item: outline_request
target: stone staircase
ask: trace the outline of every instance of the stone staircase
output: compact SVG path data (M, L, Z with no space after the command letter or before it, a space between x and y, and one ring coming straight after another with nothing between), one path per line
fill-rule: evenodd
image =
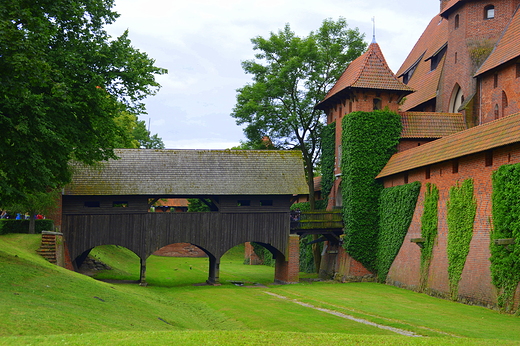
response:
M37 251L37 253L49 261L50 263L57 264L57 246L56 241L57 235L61 235L61 233L51 232L42 232L42 239L40 248Z

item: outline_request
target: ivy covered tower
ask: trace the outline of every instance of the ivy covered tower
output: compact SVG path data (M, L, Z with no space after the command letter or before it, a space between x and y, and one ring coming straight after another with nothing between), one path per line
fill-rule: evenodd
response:
M343 206L341 186L342 122L343 117L353 112L368 112L385 109L397 112L404 97L413 92L412 88L402 83L389 68L379 46L374 40L369 46L365 53L350 64L323 100L315 108L324 110L327 115L327 121L329 125L335 122L334 161L334 179L330 190L327 208L331 209ZM328 242L325 254L322 258L320 269L320 277L327 278L335 273L342 272L346 276L363 276L371 273L362 264L346 253L343 247L336 243ZM322 177L322 188L325 180Z
M383 55L379 46L374 40L369 46L366 52L351 63L325 97L315 108L325 111L327 115L327 125L336 122L335 175L338 179L334 182L329 198L328 207L332 208L341 206L340 175L341 139L341 120L347 114L358 111L369 112L376 110L387 109L391 111L398 112L400 104L405 96L413 92L412 88L402 83L390 69Z

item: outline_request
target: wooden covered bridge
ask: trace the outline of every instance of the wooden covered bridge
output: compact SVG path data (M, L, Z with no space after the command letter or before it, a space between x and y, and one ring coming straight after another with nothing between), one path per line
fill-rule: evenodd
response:
M219 265L221 256L232 247L245 242L255 242L263 245L272 252L276 259L275 280L282 282L293 282L298 280L298 236L290 234L290 206L295 195L308 193L304 175L301 153L297 151L182 150L120 149L115 151L119 159L101 163L96 166L75 165L72 182L64 191L62 199L62 229L71 259L78 268L94 247L101 245L119 245L129 249L139 256L141 263L140 281L144 284L146 276L146 259L159 248L174 243L190 243L202 249L209 257L208 283L219 282ZM211 212L153 213L149 208L160 198L198 198L209 201Z

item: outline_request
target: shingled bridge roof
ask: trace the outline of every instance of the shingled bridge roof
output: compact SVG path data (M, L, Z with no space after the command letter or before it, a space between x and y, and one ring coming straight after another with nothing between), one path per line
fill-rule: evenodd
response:
M187 197L205 195L284 195L307 194L308 190L305 179L302 156L300 151L279 151L259 150L255 151L235 150L176 150L138 149L116 149L115 153L120 159L100 163L94 166L73 163L73 180L64 190L64 195L174 195Z

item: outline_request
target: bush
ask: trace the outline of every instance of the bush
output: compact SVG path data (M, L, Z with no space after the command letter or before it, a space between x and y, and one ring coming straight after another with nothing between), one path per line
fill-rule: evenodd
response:
M12 233L16 233L29 234L29 224L30 220L0 219L0 235L5 234ZM54 221L45 219L43 220L35 220L35 233L40 234L44 231L53 231L54 227Z

